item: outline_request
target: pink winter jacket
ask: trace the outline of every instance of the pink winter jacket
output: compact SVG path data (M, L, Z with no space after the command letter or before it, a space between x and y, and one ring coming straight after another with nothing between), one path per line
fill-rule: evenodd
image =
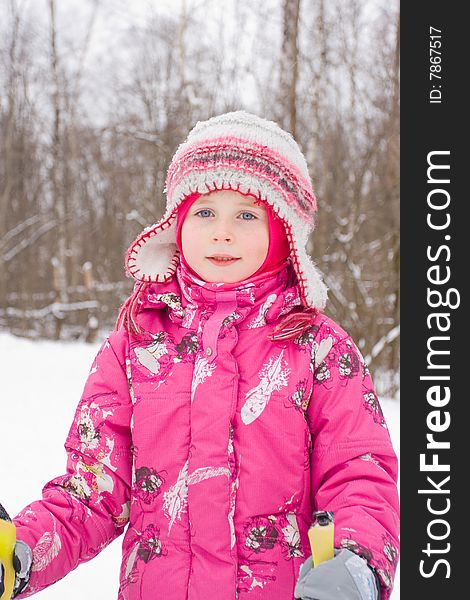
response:
M233 291L202 288L181 272L167 284L153 284L143 303L139 321L148 333L133 337L123 330L109 335L94 362L65 445L68 455L67 473L44 486L43 499L29 505L16 518L17 536L33 548L33 572L25 597L57 581L82 562L90 559L125 530L118 600L234 600L291 600L301 565L310 554L307 532L315 509L335 512L335 547L346 547L365 557L380 577L383 598L389 597L398 555L397 461L368 370L354 342L335 322L320 313L310 329L292 342L270 342L267 337L281 317L301 303L294 273L288 268L259 286Z

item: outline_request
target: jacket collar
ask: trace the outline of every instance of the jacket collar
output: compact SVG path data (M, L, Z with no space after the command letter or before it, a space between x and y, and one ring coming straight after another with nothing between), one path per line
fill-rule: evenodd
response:
M279 317L290 312L295 306L301 306L301 296L296 274L289 259L270 271L234 284L225 284L209 283L200 279L182 262L178 265L175 276L169 282L152 284L143 300L142 309L167 309L172 321L184 324L185 316L188 311L194 314L203 311L213 312L225 304L228 310L227 317L234 309L236 314L236 323L244 328L253 328L277 321ZM254 318L246 319L251 313Z

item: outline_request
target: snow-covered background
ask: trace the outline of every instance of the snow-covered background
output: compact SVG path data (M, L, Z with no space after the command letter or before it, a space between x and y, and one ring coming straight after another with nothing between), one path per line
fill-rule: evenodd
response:
M63 473L65 468L65 454L63 444L74 415L75 407L80 397L90 366L99 346L76 342L29 341L0 332L0 359L2 379L2 394L0 402L0 501L13 516L29 502L39 497L43 485L52 478ZM64 579L35 596L43 600L81 600L85 597L89 600L113 600L117 597L121 542L120 537L92 561L81 565ZM381 404L388 424L395 450L399 455L399 399L381 398ZM399 600L399 575L392 596L392 600Z

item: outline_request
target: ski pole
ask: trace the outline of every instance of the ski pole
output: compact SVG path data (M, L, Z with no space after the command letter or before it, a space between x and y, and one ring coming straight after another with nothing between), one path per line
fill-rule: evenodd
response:
M308 534L311 549L312 559L314 567L318 566L321 563L334 558L334 528L333 513L326 511L318 511L314 513L314 524L309 527Z
M15 580L15 571L13 565L13 559L16 540L16 529L10 518L1 504L0 505L0 562L3 566L4 570L4 591L0 599L1 600L8 600L12 597Z

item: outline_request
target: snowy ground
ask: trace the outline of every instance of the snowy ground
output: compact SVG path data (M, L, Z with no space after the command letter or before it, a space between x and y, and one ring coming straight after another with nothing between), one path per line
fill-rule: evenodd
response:
M29 502L38 498L43 485L50 479L64 472L65 458L63 444L93 358L99 346L80 343L31 342L0 332L0 363L2 367L2 394L0 402L0 457L0 501L13 516ZM64 579L36 596L39 600L81 600L85 597L89 600L113 600L117 597L120 556L120 538L109 546L94 560L81 565ZM399 454L399 404L397 400L381 399L382 408L385 414L396 452ZM399 600L399 576L391 600Z

